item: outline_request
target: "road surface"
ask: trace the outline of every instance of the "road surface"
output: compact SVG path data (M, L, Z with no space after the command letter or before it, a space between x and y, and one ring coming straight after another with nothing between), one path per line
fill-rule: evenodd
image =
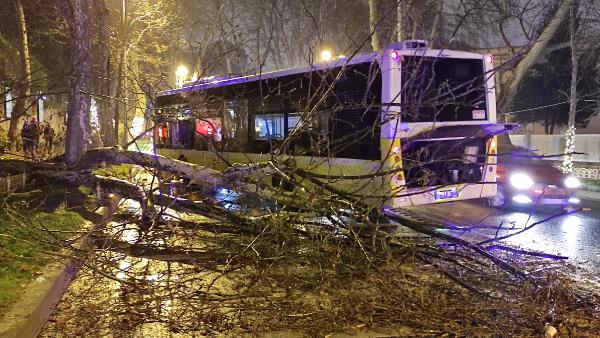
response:
M583 200L578 207L584 209L571 214L558 216L563 210L543 208L516 209L498 210L486 207L482 201L455 202L418 207L417 210L445 220L449 227L454 228L453 233L469 239L482 238L497 235L501 236L521 230L526 226L548 219L547 221L537 225L522 233L504 240L503 243L515 245L527 250L533 250L553 254L568 256L571 263L589 269L600 269L600 201L588 200Z

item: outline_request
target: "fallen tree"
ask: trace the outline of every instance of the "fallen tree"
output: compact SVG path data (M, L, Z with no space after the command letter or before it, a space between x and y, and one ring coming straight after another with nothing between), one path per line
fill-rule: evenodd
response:
M599 294L575 290L573 280L561 273L555 260L564 258L512 248L498 243L501 237L487 241L469 241L440 229L440 223L405 210L384 213L385 218L368 216L371 206L320 181L320 190L307 190L292 203L286 203L293 197L270 200L280 194L276 188L259 186L250 175L278 172L310 178L310 171L289 172L290 168L274 162L235 167L224 172L163 157L107 148L89 150L75 166L67 166L59 162L4 161L0 165L12 171L25 171L39 183L88 187L90 196L98 199L111 198L120 205L105 226L94 230L88 238L91 250L85 254L71 251L72 256L85 257L84 269L46 330L48 337L59 331L77 335L80 327L127 332L147 329L158 322L168 332L183 332L203 334L257 332L292 329L311 334L358 330L363 325L372 328L398 326L401 334L450 333L472 335L500 334L510 328L514 334L533 335L543 331L544 324L566 323L563 330L592 330L598 319L592 307ZM232 202L220 200L211 195L213 187L225 187L244 197ZM409 228L422 237L400 238L390 230L399 225ZM137 170L128 178L112 170L112 165L131 164ZM90 288L99 292L117 293L119 298L107 300L99 296L87 296L82 300L80 292L89 292ZM556 294L551 300L534 296L548 293ZM575 292L577 301L572 303L568 292ZM80 318L76 324L63 318ZM256 209L260 204L276 206ZM69 245L62 245L63 250L72 250ZM85 323L95 316L102 319ZM174 180L178 182L172 190L170 185ZM187 185L185 178L196 183Z

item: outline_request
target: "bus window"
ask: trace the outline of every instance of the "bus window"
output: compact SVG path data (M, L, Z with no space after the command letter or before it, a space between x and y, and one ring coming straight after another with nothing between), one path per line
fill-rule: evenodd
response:
M469 59L439 58L412 56L403 57L401 70L402 83L401 96L402 120L406 122L464 121L483 120L487 119L486 104L486 92L484 82L484 68L482 59Z
M290 114L288 117L288 133L295 129L298 125L300 121L300 116L296 114ZM309 128L310 130L310 127Z
M193 127L193 122L190 118L185 120L181 120L170 122L169 123L171 146L178 148L182 148L191 149L193 145L194 136Z
M284 136L288 134L298 126L301 118L299 114L289 114L287 118L287 134L284 133L284 114L262 114L254 116L255 138L257 140L270 140L274 139L279 140L283 140ZM310 130L313 128L309 125L305 130Z
M196 133L205 137L214 138L216 134L220 134L222 130L221 122L221 118L204 118L196 121Z
M255 135L255 139L260 140L271 140L269 139L283 140L284 116L283 114L276 114L266 115L255 115L254 120Z
M361 109L349 109L338 112L331 120L330 125L330 129L331 140L329 145L333 154L337 157L374 160L380 158L380 146L379 142L380 124L379 110L374 108L365 110Z
M202 150L217 149L222 150L223 133L223 129L222 122L221 118L202 118L197 120L196 119L195 132L195 148Z
M377 160L381 158L380 145L380 110L382 77L380 69L376 63L354 65L347 69L342 79L336 83L333 93L333 99L329 105L330 111L327 133L331 136L328 145L333 156L345 158Z
M248 109L247 100L238 100L236 101L229 101L225 103L223 114L223 137L225 140L227 150L232 151L245 151L245 146L248 140Z
M164 147L170 145L169 138L169 132L168 127L166 123L158 123L156 126L155 131L156 141L156 145L160 147Z

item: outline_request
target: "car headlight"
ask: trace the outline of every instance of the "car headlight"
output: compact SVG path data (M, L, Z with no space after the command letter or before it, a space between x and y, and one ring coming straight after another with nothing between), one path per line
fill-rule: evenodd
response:
M575 177L570 176L565 179L564 183L566 187L572 189L579 188L581 185L581 183L579 179Z
M510 182L513 187L517 189L527 189L531 188L534 184L534 181L528 175L521 173L515 173L510 176Z

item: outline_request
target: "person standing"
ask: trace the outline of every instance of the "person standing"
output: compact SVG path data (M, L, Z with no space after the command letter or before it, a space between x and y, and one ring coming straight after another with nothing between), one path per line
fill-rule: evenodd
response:
M43 130L43 135L45 143L45 148L49 155L50 154L51 154L53 146L54 133L54 129L51 127L49 123L45 123L45 126Z
M25 158L28 158L29 156L30 151L31 147L30 146L31 142L30 135L30 125L28 120L26 119L22 127L21 131L21 135L23 151Z
M40 132L40 128L35 117L32 117L30 123L29 129L30 129L31 147L32 156L35 160L37 153L38 149Z

